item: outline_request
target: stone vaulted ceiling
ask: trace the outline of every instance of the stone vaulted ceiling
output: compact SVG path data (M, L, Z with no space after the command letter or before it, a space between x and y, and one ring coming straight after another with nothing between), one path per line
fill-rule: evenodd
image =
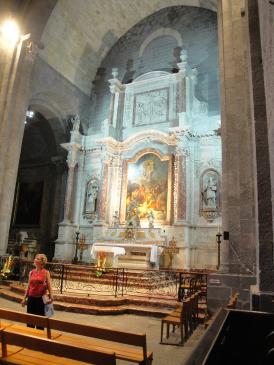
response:
M42 37L42 42L44 45L44 49L40 50L40 57L61 74L85 93L89 95L91 88L91 83L102 60L113 45L122 36L133 26L144 18L166 7L180 5L195 6L217 11L217 0L104 0L59 0L56 5L50 17Z

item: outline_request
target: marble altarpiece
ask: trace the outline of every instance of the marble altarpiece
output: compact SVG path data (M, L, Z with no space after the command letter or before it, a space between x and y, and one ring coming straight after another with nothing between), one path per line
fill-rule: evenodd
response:
M82 258L86 262L92 261L100 249L110 253L116 259L111 263L117 266L131 266L137 268L159 267L165 265L164 254L168 242L176 242L178 249L173 261L173 268L215 268L217 261L216 234L221 224L221 155L220 116L210 116L205 102L198 100L195 95L198 70L188 64L187 51L182 50L178 73L171 73L160 71L151 72L138 77L131 84L123 84L119 81L117 70L113 70L113 78L109 80L111 99L108 119L103 121L101 131L85 136L79 133L79 120L75 117L70 142L62 145L68 152L68 178L63 220L59 225L59 233L55 248L55 259L68 261L73 258L75 250L75 232L79 229L86 243Z

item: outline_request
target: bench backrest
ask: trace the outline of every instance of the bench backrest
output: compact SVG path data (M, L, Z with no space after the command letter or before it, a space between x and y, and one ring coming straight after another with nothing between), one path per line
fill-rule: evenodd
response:
M26 313L22 313L22 312L5 309L0 308L0 317L1 319L5 319L10 321L14 321L26 324L35 325L46 328L47 332L47 337L51 339L51 332L48 320L48 318L43 316L35 315Z
M67 332L79 335L111 341L130 345L142 347L144 355L144 359L147 359L147 355L146 334L141 334L114 330L110 328L93 326L77 323L72 323L52 318L49 318L49 323L50 329L58 330L63 332Z
M106 351L102 352L99 352L92 350L81 348L75 346L64 344L47 339L35 337L34 336L19 334L11 332L7 329L2 329L4 330L0 330L0 339L2 346L2 356L7 358L7 344L18 346L45 353L53 355L72 359L96 365L116 365L115 353Z
M147 358L147 353L146 334L141 334L114 330L109 328L103 327L98 327L87 325L69 322L51 318L30 314L4 309L0 309L0 318L23 323L28 324L37 325L46 328L47 332L47 336L50 340L51 336L51 330L58 330L63 332L67 332L79 335L95 338L136 346L142 347L143 351L144 360L148 359Z

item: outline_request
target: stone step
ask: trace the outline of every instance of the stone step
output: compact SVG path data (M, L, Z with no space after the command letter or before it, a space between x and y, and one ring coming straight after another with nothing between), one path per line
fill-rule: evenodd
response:
M154 282L147 280L130 280L127 278L123 285L126 287L132 287L148 289L159 288L164 288L168 286L169 285L174 285L174 283L172 282ZM107 285L114 285L114 281L113 278L107 278L99 277L101 278L93 277L85 277L74 275L70 275L70 276L66 278L66 280L75 282L80 281L86 283L98 284ZM52 275L52 279L58 278L57 277L57 276ZM117 282L121 284L121 279Z
M137 300L125 298L124 301L119 300L113 305L115 301L108 298L105 300L102 298L88 298L74 297L74 298L75 302L66 302L68 298L72 299L73 297L55 294L54 306L56 310L61 310L80 313L101 315L126 314L132 314L149 316L156 317L162 317L168 315L171 310L160 306L156 307L155 303L141 302ZM20 303L22 301L24 292L15 292L6 287L0 287L0 296L6 299ZM88 304L82 304L87 302L80 302L84 299L89 299L92 301Z
M54 294L55 299L59 301L63 301L72 303L79 302L86 304L94 304L103 306L106 305L122 305L132 303L135 305L146 305L162 308L166 308L172 310L177 306L177 302L174 298L173 300L162 298L149 298L142 296L126 295L122 297L116 297L105 295L92 296L88 294L83 293L75 294L71 294L65 293L61 294L56 292ZM9 289L15 293L23 296L25 291L25 286L21 284L11 283Z

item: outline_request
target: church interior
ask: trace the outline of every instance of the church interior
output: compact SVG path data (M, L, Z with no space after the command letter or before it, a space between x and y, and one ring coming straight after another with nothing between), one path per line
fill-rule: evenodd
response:
M266 0L85 0L7 0L0 3L0 176L0 226L1 286L13 269L10 284L17 297L0 288L0 296L16 301L23 292L36 253L46 253L58 310L69 310L68 306L75 305L74 311L86 313L97 313L98 309L82 309L106 299L102 314L138 312L135 307L149 299L151 308L139 309L140 315L157 317L161 326L178 326L181 331L181 344L190 336L199 321L206 327L209 316L218 318L209 324L214 327L223 314L220 308L227 307L252 313L258 311L274 313L274 240L273 226L274 174L274 132L273 128L274 98L274 2ZM218 364L212 359L183 362L175 357L172 363L197 364ZM123 300L129 302L128 312L111 308ZM192 313L188 325L182 321L187 312ZM149 356L138 363L151 364L153 358ZM179 316L174 314L179 303L183 302ZM237 313L230 312L231 321L236 321ZM198 347L206 349L204 336ZM116 359L108 359L104 363L115 364Z

